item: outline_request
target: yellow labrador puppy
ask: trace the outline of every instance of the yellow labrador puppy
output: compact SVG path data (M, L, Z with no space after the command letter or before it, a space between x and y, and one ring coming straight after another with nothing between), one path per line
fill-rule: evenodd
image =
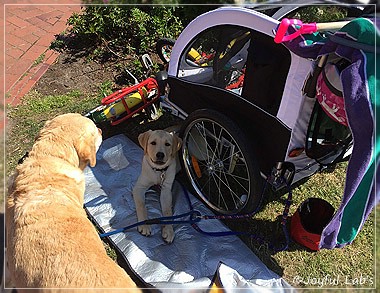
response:
M47 122L37 137L28 157L18 166L9 186L6 215L7 245L7 255L9 269L15 288L133 288L137 289L134 283L122 268L109 258L95 228L88 219L83 208L85 184L83 170L87 165L96 166L96 153L102 141L101 132L91 120L80 115L71 113L59 116Z
M133 197L135 202L138 221L143 221L148 219L147 214L147 210L145 204L145 193L148 188L154 185L159 185L161 190L160 199L161 207L163 216L172 216L172 186L177 170L176 154L181 146L182 140L176 135L163 130L150 130L139 135L138 139L140 144L144 150L144 154L141 173L133 189ZM162 237L167 243L171 243L174 238L174 231L172 225L164 225L162 228ZM152 233L149 225L143 225L138 227L138 231L143 235L148 236Z

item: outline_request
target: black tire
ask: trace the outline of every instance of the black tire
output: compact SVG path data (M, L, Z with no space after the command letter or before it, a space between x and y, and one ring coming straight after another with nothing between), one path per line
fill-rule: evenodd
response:
M211 210L218 214L231 215L236 214L249 213L257 210L262 198L262 179L251 147L246 137L235 123L226 116L216 111L207 109L203 109L192 112L181 125L180 135L183 140L180 158L183 170L189 179L194 192Z
M169 63L170 59L170 55L175 42L175 40L168 38L162 38L158 40L156 44L156 51L158 55L164 64L165 64Z

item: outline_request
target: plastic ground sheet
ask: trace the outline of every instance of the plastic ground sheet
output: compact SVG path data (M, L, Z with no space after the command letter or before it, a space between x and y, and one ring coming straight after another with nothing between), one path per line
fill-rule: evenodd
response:
M259 291L278 292L291 288L282 278L267 268L253 252L235 235L219 237L212 237L199 233L188 223L174 224L175 238L172 244L165 243L161 236L161 226L152 224L152 235L148 237L143 236L138 232L136 227L120 233L109 236L109 240L123 256L134 274L148 286L152 286L164 292L181 289L181 292L191 291L196 288L205 291L209 288L214 280L221 286L231 289L245 288L244 292ZM97 165L93 168L88 167L85 171L86 182L85 207L90 216L102 232L109 232L134 224L137 220L132 192L133 187L140 173L143 154L143 150L124 135L117 135L104 141L97 154ZM190 210L188 199L181 185L176 181L173 187L173 207L174 215L185 213ZM158 191L148 190L146 196L146 203L149 218L161 217L161 212ZM220 220L203 220L197 224L202 230L213 232L230 231ZM199 200L189 193L188 197L194 209L205 215L212 214Z

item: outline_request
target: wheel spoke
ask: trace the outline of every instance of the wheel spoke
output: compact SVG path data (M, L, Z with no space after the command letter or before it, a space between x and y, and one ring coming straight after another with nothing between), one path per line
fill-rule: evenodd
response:
M251 200L250 195L252 191L252 185L250 170L250 161L247 161L246 150L239 145L243 140L239 139L243 135L234 136L236 132L230 132L235 128L227 128L220 122L211 118L200 118L198 117L188 123L183 136L184 146L183 158L185 163L185 169L191 181L192 186L207 205L217 212L225 214L233 214L243 210ZM227 125L231 125L231 122L226 122Z
M203 130L203 133L200 132L202 137L204 140L204 141L206 148L206 154L207 158L209 158L208 149L208 144L206 135L205 130L204 123L202 120L202 126L198 126L199 124L196 125L201 129ZM209 159L208 162L209 164Z
M216 186L218 189L218 194L217 198L218 202L218 206L221 207L221 201L222 199L223 203L226 208L227 211L228 209L228 207L227 202L226 202L222 192L220 189L220 180L218 181L216 180L214 174L210 177L212 177L214 181ZM219 185L218 183L219 181Z
M208 129L204 126L204 122L202 122L203 136L202 136L204 139L206 147L206 153L208 158L210 157L208 153L208 149L212 154L211 159L207 162L209 163L213 162L213 158L218 155L216 154L217 148L217 143L216 141L215 151L212 147L208 142L207 138L206 129Z
M226 173L230 176L233 177L236 181L237 183L238 181L237 179L243 180L249 182L249 178L245 178L231 173Z
M219 133L219 134L217 137L215 127L215 123L212 123L213 131L215 139L215 149L214 154L219 153L218 147L218 143L221 141L221 137L223 129L221 127ZM213 156L212 160L213 162L216 158L216 156Z
M236 179L239 179L244 180L249 183L249 179L240 177L229 173L226 174L228 175L244 190L246 194L249 194L249 190L247 190L247 187L242 184L239 180Z
M233 190L230 185L225 172L221 171L220 173L224 175L223 176L225 180L223 181L221 177L220 181L224 183L229 191L230 191L231 199L233 200L235 208L238 208L238 206L234 198L235 197L239 198L239 197Z
M210 183L211 179L210 181L211 177L209 175L208 178L206 182L201 186L200 187L202 191L205 190L206 185L208 184L208 189L210 192Z
M226 187L228 191L229 189L231 196L232 194L231 198L234 202L236 208L237 205L236 204L235 198L238 198L240 202L240 197L230 188L228 184L225 183L223 179L219 176L215 174L215 178L216 176L219 180L219 182L223 183L225 187Z
M229 156L225 158L224 157L222 161L224 162L230 159L236 155L237 155L242 152L239 150L236 152L235 152Z

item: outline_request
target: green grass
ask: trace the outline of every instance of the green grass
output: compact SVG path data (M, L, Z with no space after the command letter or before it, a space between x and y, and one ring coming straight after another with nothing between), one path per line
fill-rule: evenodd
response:
M115 86L114 82L110 81L111 80L107 80L103 82L99 85L99 90L98 97L101 99L113 93L115 91L113 90Z
M357 289L362 288L375 288L375 255L379 256L380 248L375 249L374 213L372 213L361 232L352 244L342 249L324 250L317 252L308 251L298 244L292 243L287 251L280 252L273 254L266 244L260 244L251 239L243 239L258 257L272 270L280 275L292 286L300 288L333 288L335 292L339 288ZM7 175L13 170L22 155L31 148L34 138L45 121L61 113L73 112L84 113L99 104L99 95L85 96L78 91L74 91L65 95L53 96L43 96L35 91L27 94L18 107L8 107L9 127L6 152ZM348 163L341 163L333 173L316 174L303 184L293 190L293 203L290 209L290 216L294 213L299 204L308 197L315 197L324 198L336 208L339 206L343 192L345 172ZM259 234L268 240L280 244L284 239L277 217L282 214L286 195L279 196L275 194L270 194L261 210L249 226L239 227L245 231L251 230ZM106 245L107 253L115 260L115 251ZM235 227L240 225L236 222ZM137 131L135 128L130 131ZM103 89L108 87L103 85Z
M45 53L41 54L34 62L33 65L35 66L43 62L43 61L45 57Z
M71 112L84 113L96 106L99 102L98 96L84 96L78 91L73 91L67 94L55 96L51 95L47 96L43 96L36 91L32 91L25 96L19 105L14 107L8 106L7 115L9 119L9 127L7 135L6 153L7 155L7 174L14 169L19 158L21 158L26 151L30 150L34 142L34 139L46 121L60 114Z
M293 243L288 251L276 254L274 258L284 270L283 276L287 281L295 283L300 282L299 286L308 285L305 287L310 287L309 281L316 281L326 278L328 282L333 284L331 288L338 287L333 283L334 279L341 287L354 288L374 288L375 276L374 265L375 265L374 242L374 213L372 213L361 232L352 244L342 249L326 250L322 250L318 252L313 252L307 251L298 245ZM325 173L317 174L312 177L304 184L294 190L293 195L294 203L289 214L293 214L300 203L308 197L316 197L325 199L333 205L336 210L339 206L343 192L346 163L340 165L333 173ZM311 286L319 288L319 284ZM360 285L360 277L362 277L362 281Z
M256 254L264 261L268 267L280 275L293 286L301 288L331 288L335 289L342 288L375 288L375 256L374 213L372 213L359 234L352 244L340 249L328 250L324 249L318 252L312 252L293 242L289 245L289 250L273 254L265 245L260 245L254 240L245 240ZM333 173L317 173L303 184L293 189L293 201L289 214L292 215L303 201L310 197L323 198L333 205L336 210L339 206L342 198L347 163L340 163ZM279 198L273 194L255 218L257 228L253 232L263 236L269 241L281 246L285 239L276 219L282 213L287 195L283 195Z

